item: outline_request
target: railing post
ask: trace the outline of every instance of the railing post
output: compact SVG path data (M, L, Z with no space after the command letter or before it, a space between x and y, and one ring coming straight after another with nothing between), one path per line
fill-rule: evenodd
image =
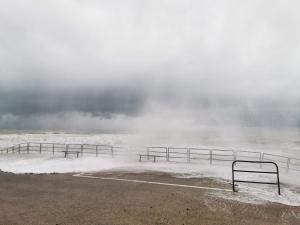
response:
M235 160L232 164L232 189L234 193L235 191L235 183L234 174L234 170Z
M114 157L114 148L115 147L111 146L111 155L113 159Z
M169 160L170 155L169 151L169 147L167 147L166 150L166 158L168 162Z
M279 169L277 164L275 163L273 164L276 166L277 176L277 180L278 190L278 194L281 195L280 185L279 174Z
M290 158L288 158L287 161L287 171L289 171L290 167Z
M81 145L81 156L83 156L83 145Z
M210 164L212 164L212 150L209 150L210 154Z
M261 161L265 161L264 160L265 153L263 151L262 153L262 157L261 155L262 159ZM261 167L262 169L263 165L261 165Z
M187 148L187 162L190 163L190 150L191 149Z
M20 155L21 148L20 143L18 146L18 152Z
M42 152L42 143L40 143L40 155Z
M98 157L98 145L96 145L96 157Z
M29 155L29 143L27 143L27 152Z
M263 161L263 152L260 152L260 161ZM262 163L260 163L260 168L262 168Z
M53 143L52 150L53 156L55 153L55 144Z
M12 150L12 152L15 153L15 149L13 145Z
M147 160L149 160L149 147L147 147Z

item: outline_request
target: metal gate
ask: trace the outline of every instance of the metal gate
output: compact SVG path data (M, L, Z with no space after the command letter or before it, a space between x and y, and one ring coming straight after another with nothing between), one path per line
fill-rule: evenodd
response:
M234 160L232 164L232 186L233 192L236 192L235 185L235 183L247 183L266 184L277 185L278 189L278 193L279 195L281 194L280 190L280 186L279 173L278 166L275 162L267 161L254 161L238 160ZM277 178L277 182L267 182L259 181L241 180L235 179L235 173L255 173L272 174L276 174ZM237 163L247 163L258 164L262 166L264 164L271 164L275 166L276 170L277 171L271 171L253 170L243 170L235 169L236 162Z

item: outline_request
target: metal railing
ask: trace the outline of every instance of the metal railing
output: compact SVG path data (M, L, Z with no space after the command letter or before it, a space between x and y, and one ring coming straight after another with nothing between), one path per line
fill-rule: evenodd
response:
M254 161L238 160L234 160L232 164L232 188L233 192L236 192L235 185L235 183L247 183L264 184L277 185L278 189L278 193L280 196L280 188L279 171L278 166L275 162L267 161ZM243 180L235 179L235 173L243 173L270 174L275 174L277 179L276 178L276 182L259 181L247 180ZM247 170L235 169L235 165L238 163L242 163L259 164L261 165L266 164L270 164L275 165L276 171L255 170Z
M291 170L300 171L300 159L278 155L255 151L222 149L186 147L168 147L162 146L138 147L124 147L108 145L94 144L76 144L54 143L40 143L31 142L27 143L22 143L6 148L0 150L0 153L13 153L11 154L20 153L43 153L67 155L65 152L74 152L75 156L79 152L78 156L88 155L93 156L122 156L127 157L131 154L136 156L136 154L143 155L139 161L145 160L158 162L163 161L193 163L207 162L211 164L226 163L230 164L235 160L264 161L272 161L277 163L280 168L284 168L287 171Z
M76 153L77 157L80 155L82 156L85 155L92 155L96 156L103 155L108 155L112 157L114 157L115 154L114 147L109 145L103 145L81 144L72 144L50 143L37 143L31 142L29 143L22 143L8 148L2 149L1 150L2 154L6 153L10 153L14 154L19 153L27 153L25 154L34 153L40 153L38 154L46 153L54 155L57 154L61 154L65 156L65 157L71 153Z
M207 161L211 164L215 164L219 162L226 162L231 163L235 160L263 161L272 161L278 164L279 168L284 168L288 171L289 170L293 170L300 171L300 159L284 156L278 155L255 151L236 150L220 149L198 148L176 147L166 147L157 146L153 147L147 147L146 151L147 152L139 155L149 155L149 157L142 157L142 159L152 160L154 155L158 159L155 161L165 161L182 162L195 163L203 161Z

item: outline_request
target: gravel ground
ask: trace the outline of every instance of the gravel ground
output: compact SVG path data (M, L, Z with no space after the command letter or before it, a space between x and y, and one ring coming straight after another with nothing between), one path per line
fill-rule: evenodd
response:
M300 225L300 207L290 206L275 203L257 204L242 203L236 201L219 198L214 195L214 191L179 187L117 181L75 177L70 174L43 174L39 175L29 174L20 175L9 173L0 173L0 225L116 225L161 225L165 224L174 225L195 225L199 224L208 225L285 225ZM181 178L176 178L170 174L162 173L154 173L106 172L94 174L95 176L108 177L115 177L131 179L203 186L231 189L231 185L225 182L207 178L195 178L191 179Z

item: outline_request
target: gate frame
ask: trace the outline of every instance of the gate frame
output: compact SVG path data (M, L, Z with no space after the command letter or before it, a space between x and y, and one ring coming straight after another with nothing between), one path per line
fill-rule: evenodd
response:
M275 162L269 161L258 161L240 160L234 160L232 164L232 188L233 192L237 192L237 190L235 188L235 183L249 183L264 184L268 184L277 185L278 187L278 194L281 195L280 186L279 171L278 166ZM240 180L236 180L234 176L235 172L254 173L274 174L278 175L277 176L277 182L266 182L256 181ZM266 171L248 170L238 170L234 168L234 167L237 162L245 163L249 163L260 164L260 165L265 164L271 164L275 165L276 171L277 172Z

